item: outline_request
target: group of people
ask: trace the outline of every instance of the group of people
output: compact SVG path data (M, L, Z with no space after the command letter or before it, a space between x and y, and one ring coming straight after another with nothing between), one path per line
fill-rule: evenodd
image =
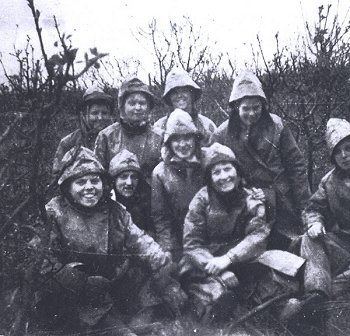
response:
M323 178L316 193L311 196L304 158L291 132L280 117L268 111L266 97L259 79L251 72L245 71L235 79L229 100L230 118L218 127L207 117L198 113L195 104L203 92L186 71L176 68L167 75L163 99L171 111L151 126L150 114L156 100L149 87L137 78L123 82L118 94L119 121L113 123L113 98L98 88L88 89L83 97L84 103L79 129L61 140L53 161L53 172L57 178L61 193L47 204L47 213L51 227L47 253L41 271L42 281L36 297L36 315L67 319L81 328L92 329L115 326L125 331L124 335L135 335L135 326L161 317L171 319L187 311L200 321L206 322L232 318L237 306L248 301L258 304L282 291L290 293L291 297L280 311L279 318L288 320L308 306L329 299L345 283L350 257L349 197L350 179L350 124L345 120L333 118L328 122L326 138L335 168ZM303 281L274 270L273 265L267 266L259 262L259 257L269 250L291 251L305 259L305 266L301 269Z

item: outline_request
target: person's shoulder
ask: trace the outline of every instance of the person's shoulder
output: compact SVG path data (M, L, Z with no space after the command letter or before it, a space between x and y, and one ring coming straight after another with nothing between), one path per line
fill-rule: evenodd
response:
M47 212L51 214L56 213L56 214L61 212L64 207L65 203L65 200L63 196L61 195L53 198L47 203L45 207Z
M156 121L153 125L153 127L156 127L161 129L165 129L166 122L167 116L164 116L162 117Z
M149 126L147 132L151 133L154 138L161 141L163 137L164 131L163 129L159 127L154 124Z
M114 133L120 130L121 126L119 122L116 122L108 126L99 132L98 136L109 136L109 135Z
M320 184L326 184L330 182L335 178L337 174L335 173L337 173L335 168L332 169L325 174L321 179Z
M270 112L270 116L274 124L281 128L284 128L285 125L284 124L282 118L275 114L271 113Z
M209 203L209 196L208 187L206 186L204 186L197 192L190 203L191 207L195 207L198 203L204 204L205 205Z
M216 124L209 118L206 116L202 114L198 114L198 117L206 127L207 128L212 132L214 132L216 128Z
M218 126L216 130L216 134L221 134L227 131L228 127L229 120L227 120L225 121Z
M71 143L75 143L74 144L78 141L76 140L81 137L81 130L79 129L76 130L63 137L60 141L60 145Z
M155 168L154 167L153 174L155 176L159 176L163 174L166 167L165 163L163 162L165 161L160 161L162 162L159 162Z

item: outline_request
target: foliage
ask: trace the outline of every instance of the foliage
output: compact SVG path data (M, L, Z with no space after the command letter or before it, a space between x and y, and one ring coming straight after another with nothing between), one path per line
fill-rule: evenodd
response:
M42 60L36 60L34 56L34 49L28 37L26 49L17 51L13 54L19 65L18 75L7 75L3 62L2 65L9 84L1 87L3 107L1 113L4 121L1 126L0 148L1 152L0 189L0 196L2 200L0 236L2 240L1 282L3 293L9 288L15 291L9 297L20 297L20 300L11 300L12 304L17 306L8 305L8 309L16 312L14 319L4 320L5 324L11 321L11 333L16 335L25 334L27 316L30 310L39 266L42 261L44 250L32 252L28 243L39 228L44 228L43 241L48 239L49 225L46 217L45 206L47 195L53 192L54 183L50 185L50 163L47 159L53 150L52 146L48 146L52 141L52 121L61 111L62 98L71 90L76 91L76 81L92 66L97 65L99 60L107 54L100 53L95 49L91 58L85 56L85 65L77 74L75 70L77 50L70 42L70 35L61 34L56 19L54 19L58 40L54 45L60 50L50 57L47 56L40 26L40 11L35 8L34 0L27 0L28 7L31 11L40 45ZM6 311L2 316L7 316Z
M57 50L51 57L47 55L40 25L40 11L36 9L33 0L27 0L34 21L42 57L36 60L30 36L24 50L15 50L12 55L19 67L16 75L8 75L4 64L0 61L7 78L7 83L0 83L0 112L2 119L0 127L0 196L2 203L0 214L0 235L2 239L0 286L2 301L6 303L0 310L0 328L2 333L25 334L27 315L30 310L36 275L43 251L35 254L28 244L39 227L48 227L44 206L46 202L55 192L51 174L51 160L59 139L76 128L83 89L93 83L98 83L109 93L116 95L118 85L127 77L138 74L141 62L134 58L126 60L105 59L106 54L92 47L84 56L84 61L77 61L77 49L72 44L70 34L61 33L56 18L53 19L57 34L57 40L54 45ZM263 83L271 111L281 116L291 127L308 163L308 173L310 184L314 187L328 168L328 155L325 149L324 136L326 121L333 116L349 118L348 113L350 106L349 23L340 23L337 13L333 17L330 6L319 7L318 18L313 27L307 22L303 44L294 48L281 47L277 33L275 37L276 50L271 60L267 60L261 41L258 36L259 53L263 59L264 68L255 69ZM216 55L211 51L209 38L194 26L189 18L184 17L182 22L169 21L169 30L165 32L160 30L155 19L144 29L139 30L137 38L144 43L145 39L150 42L154 59L154 72L149 75L149 83L156 96L156 107L152 116L152 122L170 111L161 98L166 76L174 65L178 65L190 72L204 92L196 107L203 114L208 116L218 125L228 118L227 104L235 73L234 60L228 60L229 72L225 71L223 54Z
M350 25L341 25L336 14L331 21L331 4L326 8L319 6L318 19L313 28L307 23L306 27L307 35L303 45L295 50L290 50L286 47L280 48L278 34L276 34L276 51L271 62L265 62L265 73L262 77L267 95L272 109L291 125L302 148L305 152L308 164L308 174L310 185L314 186L326 169L325 164L328 160L328 154L324 150L325 146L324 135L326 123L330 117L340 117L347 118L350 105L350 87L349 83L350 73L349 59L350 47L348 42ZM262 44L259 44L260 50L263 56Z

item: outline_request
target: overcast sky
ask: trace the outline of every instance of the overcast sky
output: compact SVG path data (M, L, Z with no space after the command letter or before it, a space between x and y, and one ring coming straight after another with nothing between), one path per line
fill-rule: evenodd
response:
M137 42L134 37L138 27L145 28L154 17L160 26L167 30L169 19L175 22L180 21L183 15L188 16L197 28L202 27L202 33L208 35L214 52L222 51L229 54L239 67L252 62L251 43L256 46L256 34L260 35L267 56L271 56L275 46L274 36L278 31L282 44L295 46L298 35L304 35L305 29L304 23L306 19L313 24L317 18L317 9L320 4L333 3L333 13L339 8L339 14L342 19L346 16L349 5L347 1L297 0L215 0L69 0L35 0L35 4L41 13L40 21L43 28L45 44L48 48L48 55L54 52L53 44L57 37L52 20L53 14L57 17L62 31L73 35L73 45L81 50L77 57L82 58L84 51L91 47L97 47L99 51L107 52L113 57L120 59L125 59L131 56L140 59L145 72L152 72L151 51L147 43ZM37 40L33 20L26 0L0 0L2 7L0 17L0 52L7 69L12 70L17 69L13 58L8 55L14 48L23 48L28 35L32 37L34 44ZM0 71L0 83L3 79L1 69Z

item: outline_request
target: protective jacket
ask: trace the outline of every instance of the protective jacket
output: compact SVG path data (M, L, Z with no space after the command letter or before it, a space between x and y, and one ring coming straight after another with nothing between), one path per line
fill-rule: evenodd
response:
M124 149L111 160L109 168L109 173L115 180L118 175L126 171L132 171L137 173L139 177L138 183L133 195L129 197L125 197L119 193L114 186L115 196L117 201L125 206L127 210L131 215L133 222L140 228L144 230L149 234L154 235L154 227L151 215L151 187L145 180L139 164L136 155Z
M249 186L263 188L267 197L267 214L269 219L274 218L276 230L286 236L293 238L302 232L300 213L305 206L310 194L305 161L291 132L288 127L284 125L280 117L266 111L264 102L261 116L256 124L247 132L238 115L238 111L234 109L229 119L219 126L214 136L215 141L225 145L232 149L235 154L240 165L243 169L243 174ZM232 99L240 99L244 97L255 96L260 97L265 103L265 97L257 79L253 81L250 76L239 77L235 82L233 88ZM233 105L237 100L230 101Z
M95 146L95 151L96 155L104 167L108 170L111 159L118 153L125 149L136 154L143 173L148 181L155 166L159 163L160 159L161 144L162 138L158 132L148 124L144 127L135 129L129 128L124 124L116 122L103 130L97 135Z
M350 136L350 123L345 120L336 118L332 118L327 122L326 140L331 158L336 167L326 174L321 180L317 190L310 199L307 206L303 212L302 217L306 231L315 224L321 224L325 229L326 235L313 240L305 234L302 240L301 250L301 254L307 261L304 276L305 287L306 291L318 290L329 296L344 289L344 285L348 290L348 280L340 274L350 266L350 174L338 167L334 161L334 149L341 141ZM332 287L332 278L334 278Z
M195 155L188 161L179 161L169 147L169 142L173 134L183 134L187 133L191 134L198 135L198 131L192 121L188 113L178 109L176 109L170 116L167 124L165 142L162 151L162 157L163 161L157 165L153 172L152 179L152 215L156 231L156 239L163 249L172 253L174 260L178 260L182 253L182 239L184 219L188 210L188 206L193 197L199 189L203 186L204 180L198 156L199 151L198 140L196 143Z

